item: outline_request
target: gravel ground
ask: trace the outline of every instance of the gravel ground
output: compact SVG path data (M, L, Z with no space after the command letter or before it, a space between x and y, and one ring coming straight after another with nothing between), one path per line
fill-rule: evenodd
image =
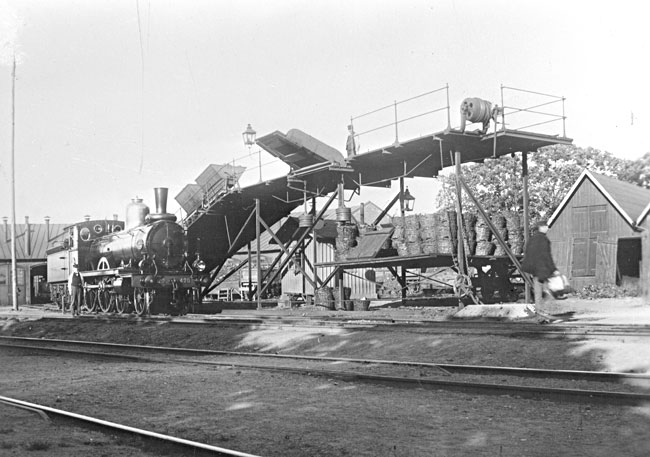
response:
M236 368L81 359L0 348L0 394L171 435L263 456L576 456L650 456L650 406L626 407L470 394L432 389L410 389L343 381L315 376L275 373ZM414 326L379 332L361 329L265 327L247 324L223 328L128 322L108 323L98 319L31 320L28 312L17 316L0 310L0 334L207 348L435 362L551 368L647 372L650 361L647 338L563 337L556 334L540 339L524 336L431 334ZM129 439L68 425L48 424L32 414L0 406L0 456L47 455L128 456L165 454L164 450ZM650 305L630 299L584 303L566 300L560 312L575 311L574 323L650 324ZM382 318L444 320L454 313L454 309L408 308L346 314L353 319ZM322 310L302 309L266 311L279 316L323 315Z

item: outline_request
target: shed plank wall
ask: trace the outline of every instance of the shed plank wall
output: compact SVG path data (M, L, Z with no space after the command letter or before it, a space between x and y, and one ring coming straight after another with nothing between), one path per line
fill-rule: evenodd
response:
M559 270L569 277L572 286L576 289L592 284L615 282L616 253L616 243L619 238L635 238L640 237L640 233L634 231L621 215L589 180L585 179L579 187L565 208L556 219L549 231L548 236L551 241L553 257ZM605 219L607 226L607 233L598 233L595 276L572 277L572 273L574 236L573 217L574 208L579 207L594 206L597 205L606 205L606 211Z

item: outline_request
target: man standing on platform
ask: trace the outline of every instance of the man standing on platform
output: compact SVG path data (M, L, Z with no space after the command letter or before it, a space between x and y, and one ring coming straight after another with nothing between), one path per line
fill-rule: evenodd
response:
M83 283L83 278L78 270L78 266L75 262L73 265L73 270L69 277L68 282L68 286L70 293L70 308L73 316L80 316L80 310L82 297Z

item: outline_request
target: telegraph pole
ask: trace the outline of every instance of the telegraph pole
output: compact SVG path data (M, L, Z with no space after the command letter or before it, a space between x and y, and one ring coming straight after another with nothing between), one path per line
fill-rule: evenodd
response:
M15 107L15 99L16 61L14 53L12 72L12 128L11 151L11 196L12 202L11 239L11 251L12 261L11 265L12 275L12 311L18 311L17 280L16 249L16 229L15 192Z

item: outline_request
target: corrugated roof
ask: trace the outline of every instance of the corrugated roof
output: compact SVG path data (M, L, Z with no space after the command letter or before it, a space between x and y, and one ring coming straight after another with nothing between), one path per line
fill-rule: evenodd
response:
M71 224L49 224L49 237L48 234L47 224L29 224L30 232L30 242L31 248L27 250L27 224L16 224L15 232L16 234L16 260L45 260L47 247L50 241L62 235L64 228ZM0 261L11 260L11 226L2 224L0 227Z

